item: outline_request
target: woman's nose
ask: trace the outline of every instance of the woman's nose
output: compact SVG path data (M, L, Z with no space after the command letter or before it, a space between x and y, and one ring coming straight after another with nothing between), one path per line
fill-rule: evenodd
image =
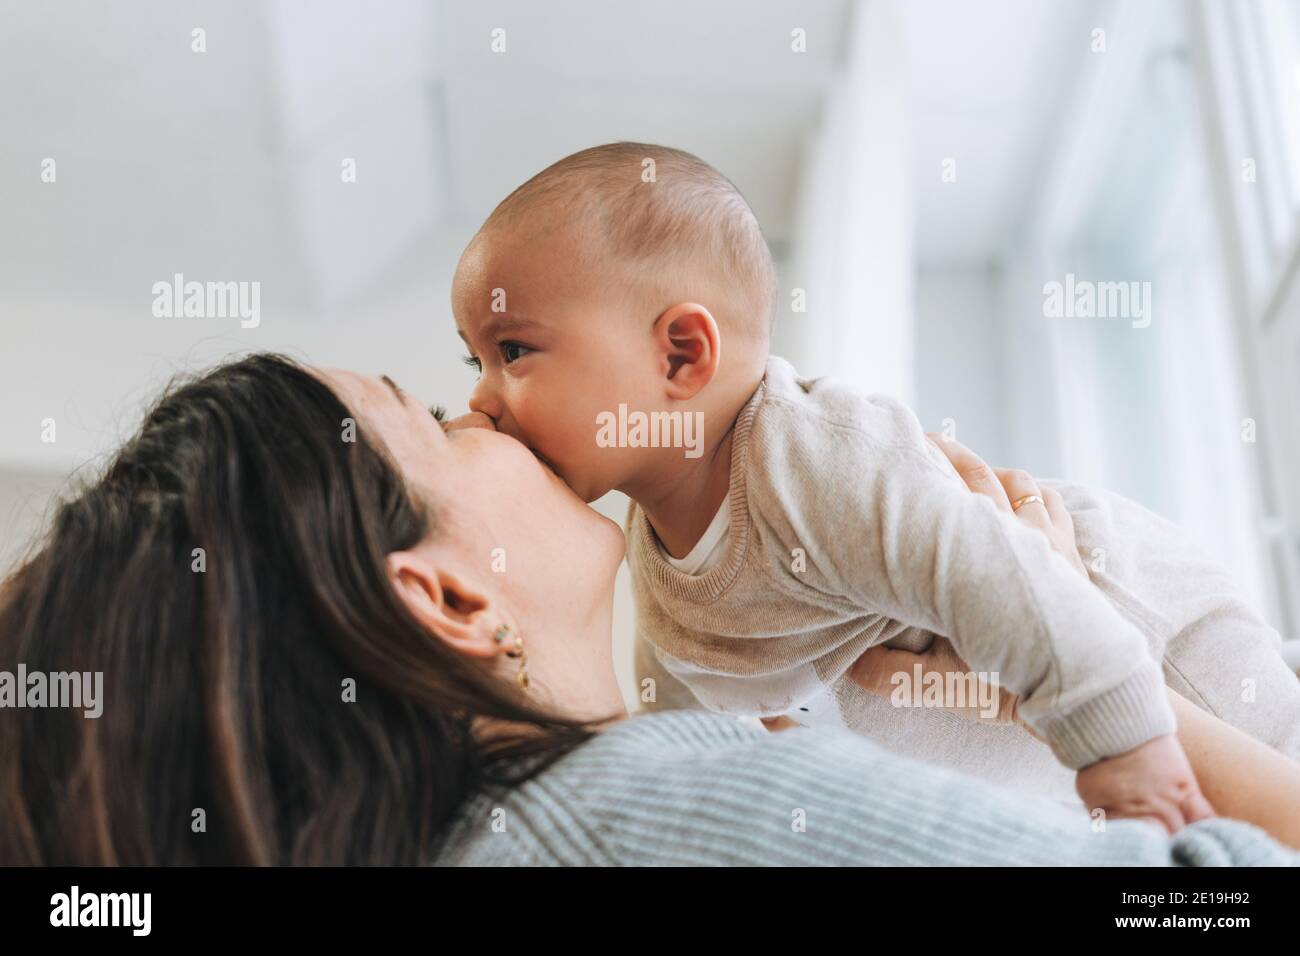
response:
M482 428L496 431L496 426L492 418L480 412L471 412L459 416L447 422L443 429L448 432L465 428Z

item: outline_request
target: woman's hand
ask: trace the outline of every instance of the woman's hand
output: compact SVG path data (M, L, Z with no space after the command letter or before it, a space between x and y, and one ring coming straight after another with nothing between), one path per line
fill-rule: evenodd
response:
M895 691L894 674L904 673L910 682L916 678L915 667L920 666L922 686L928 683L928 674L935 673L944 678L949 674L966 675L971 670L946 638L937 638L931 646L920 653L878 645L864 652L848 671L851 679L870 692L883 696L890 696ZM1016 723L1037 738L1042 739L1018 714L1019 696L997 686L996 710L986 709L978 702L995 699L986 689L988 684L981 678L977 678L980 685L978 692L967 697L967 704L944 708L969 719L1001 724Z
M1030 474L1022 470L992 468L965 446L936 434L929 434L929 438L946 456L972 492L990 498L999 510L1014 514L1020 521L1043 532L1054 550L1061 554L1084 578L1089 576L1078 552L1072 519L1058 492L1051 488L1041 488Z

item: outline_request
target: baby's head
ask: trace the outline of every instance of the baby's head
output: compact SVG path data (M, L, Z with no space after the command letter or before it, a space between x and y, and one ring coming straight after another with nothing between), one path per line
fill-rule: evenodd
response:
M650 480L670 478L674 469L714 447L762 376L776 299L776 280L770 253L750 206L731 183L706 163L681 150L636 143L619 143L584 150L555 163L519 187L496 208L463 253L453 282L452 299L457 327L480 374L470 401L471 408L492 417L499 429L523 441L587 501L613 489L632 490ZM620 415L620 405L627 413L703 413L703 448L630 447L637 438L610 447L610 430L601 426Z

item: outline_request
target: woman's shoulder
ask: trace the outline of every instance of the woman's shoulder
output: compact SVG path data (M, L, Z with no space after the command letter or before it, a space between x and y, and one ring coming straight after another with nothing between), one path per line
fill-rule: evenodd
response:
M519 786L477 796L467 804L435 862L444 865L1012 865L1294 865L1297 857L1248 824L1216 819L1185 828L1172 841L1157 826L1123 819L1097 833L1088 816L963 775L895 754L847 730L796 728L773 733L737 718L696 710L677 710L632 717L595 736Z
M845 730L796 728L773 734L743 719L696 709L684 709L633 716L602 732L515 788L480 794L466 805L436 862L440 864L501 865L687 865L807 863L808 842L800 836L809 811L826 819L859 814L864 793L859 787L839 787L841 776L859 783L881 773L874 763L887 757L876 745Z
M635 714L609 728L589 744L588 756L598 756L603 750L620 751L631 748L671 759L753 746L769 738L769 733L757 723L696 707L679 709L659 710Z

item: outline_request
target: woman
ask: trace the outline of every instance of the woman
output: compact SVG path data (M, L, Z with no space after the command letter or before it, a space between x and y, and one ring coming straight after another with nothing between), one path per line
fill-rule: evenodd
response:
M716 715L686 710L628 720L614 676L610 635L612 582L624 549L620 529L585 506L518 443L487 428L444 428L390 381L311 370L262 354L218 368L163 397L99 480L61 508L40 550L6 582L0 601L0 669L104 672L102 718L67 709L20 709L0 713L0 864L699 863L1072 864L1291 863L1296 857L1252 826L1225 819L1204 820L1171 837L1144 821L1115 821L1103 836L1059 808L884 752L855 735L802 731L774 734Z

